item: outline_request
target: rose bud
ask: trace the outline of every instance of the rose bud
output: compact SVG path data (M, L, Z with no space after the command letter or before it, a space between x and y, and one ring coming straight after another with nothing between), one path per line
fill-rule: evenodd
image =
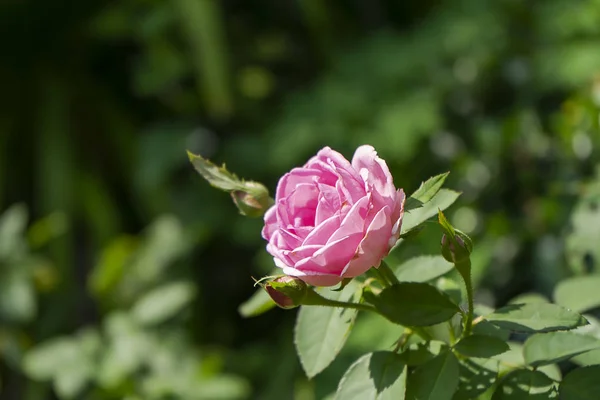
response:
M448 261L454 263L458 263L469 258L473 248L472 241L469 236L455 228L455 233L454 242L445 235L447 234L443 234L441 244L443 257Z
M288 276L283 276L268 282L263 286L266 291L278 307L285 309L291 309L300 306L309 289L305 282L297 278Z
M328 147L322 149L302 167L293 169L281 178L277 186L275 204L264 215L265 225L261 234L268 241L267 250L274 258L275 265L283 269L284 274L297 277L313 286L333 286L345 279L361 275L372 267L377 267L399 238L405 196L403 190L395 188L391 174L385 162L379 158L373 147L366 145L357 148L351 163L339 153Z
M231 192L232 199L242 214L249 217L261 217L265 212L273 203L273 201L270 197L267 189L262 184L255 182L244 182L244 190L235 190Z

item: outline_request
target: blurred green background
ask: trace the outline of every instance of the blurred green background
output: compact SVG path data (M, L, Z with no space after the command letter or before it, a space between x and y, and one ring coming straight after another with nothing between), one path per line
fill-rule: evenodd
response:
M273 191L278 177L328 144L350 158L357 145L371 143L391 167L397 185L410 193L428 176L451 170L448 186L464 193L448 213L453 224L475 238L474 266L480 304L501 305L517 294L534 291L547 295L562 276L600 272L600 181L597 174L600 152L600 0L255 0L104 0L66 1L3 0L0 6L0 210L0 399L62 399L322 399L334 391L340 376L352 361L375 346L389 349L397 335L393 327L372 318L360 318L341 357L313 382L304 378L292 345L294 312L275 310L254 319L241 319L237 307L254 292L252 276L261 277L273 268L260 234L261 222L240 217L227 194L214 190L197 175L187 160L186 149L220 163L245 178L263 182ZM391 255L396 262L418 253L438 253L440 232L432 226L415 243Z

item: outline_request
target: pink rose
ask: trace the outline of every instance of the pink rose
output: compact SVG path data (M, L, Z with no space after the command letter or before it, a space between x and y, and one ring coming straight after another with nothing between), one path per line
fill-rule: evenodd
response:
M396 190L393 179L384 160L380 159L372 146L364 145L357 149L351 164L339 153L327 147L323 148L301 168L295 168L280 179L277 187L275 203L266 213L262 236L268 241L267 250L274 258L275 264L283 270L284 274L297 277L314 286L333 286L343 279L361 275L373 266L377 267L398 239L401 225L405 195L402 189Z

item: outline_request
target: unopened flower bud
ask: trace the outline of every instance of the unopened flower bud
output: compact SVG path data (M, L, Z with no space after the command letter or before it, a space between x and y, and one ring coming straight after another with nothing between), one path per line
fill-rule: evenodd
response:
M309 289L306 283L298 278L287 276L283 276L268 282L264 285L264 288L275 303L280 307L286 309L294 308L300 306Z
M441 249L443 257L448 261L454 263L458 263L469 258L473 248L472 241L469 236L462 232L455 229L455 233L454 240L449 239L446 234L443 235L441 243L442 249Z
M251 217L261 217L272 204L274 202L270 197L267 189L262 184L255 182L245 182L244 185L245 186L244 190L235 190L231 192L232 199L242 214Z

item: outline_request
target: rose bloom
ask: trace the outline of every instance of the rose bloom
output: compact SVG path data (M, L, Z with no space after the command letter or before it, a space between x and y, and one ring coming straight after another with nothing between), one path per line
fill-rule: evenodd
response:
M284 274L297 277L312 285L319 286L332 286L347 278L355 277L362 274L372 267L377 267L398 239L402 220L405 195L402 189L396 190L393 180L385 161L381 160L372 146L364 145L356 150L351 163L340 154L328 147L323 148L301 168L295 168L281 178L277 187L275 203L264 215L265 224L261 235L268 241L267 250L274 258L275 264L282 269Z

